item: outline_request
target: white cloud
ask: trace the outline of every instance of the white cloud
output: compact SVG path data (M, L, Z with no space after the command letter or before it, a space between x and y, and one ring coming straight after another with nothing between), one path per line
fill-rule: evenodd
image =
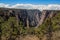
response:
M52 4L44 5L40 5L28 4L18 4L12 5L8 4L0 3L0 7L8 8L12 8L25 9L33 9L46 10L60 10L60 5L58 4Z
M9 4L0 3L0 7L9 7Z

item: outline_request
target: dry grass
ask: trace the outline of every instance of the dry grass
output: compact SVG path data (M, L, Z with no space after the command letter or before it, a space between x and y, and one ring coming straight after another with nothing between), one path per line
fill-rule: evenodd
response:
M17 37L16 40L38 40L40 39L36 36L32 35L27 35L23 37L21 35L18 39Z

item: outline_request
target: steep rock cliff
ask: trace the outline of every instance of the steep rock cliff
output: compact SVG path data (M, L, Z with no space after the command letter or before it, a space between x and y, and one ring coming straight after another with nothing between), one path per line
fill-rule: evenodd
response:
M59 10L45 10L41 11L36 9L28 9L30 10L26 9L14 9L4 8L0 8L0 16L4 18L5 22L6 21L10 18L8 17L16 17L17 21L17 26L19 23L19 21L22 21L25 27L26 26L28 25L29 26L36 26L37 27L43 23L46 18L51 17L51 18L57 14L57 12L60 12Z

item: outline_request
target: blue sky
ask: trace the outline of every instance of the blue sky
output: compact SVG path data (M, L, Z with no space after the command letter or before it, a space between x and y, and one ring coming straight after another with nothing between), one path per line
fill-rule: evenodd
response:
M12 8L25 9L33 9L46 10L60 10L60 0L0 0L0 7L8 8Z
M11 4L23 3L24 4L60 4L60 0L0 0L0 3Z

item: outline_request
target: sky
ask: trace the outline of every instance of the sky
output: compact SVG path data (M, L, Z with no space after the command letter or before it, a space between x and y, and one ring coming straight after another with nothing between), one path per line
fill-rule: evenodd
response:
M0 7L11 8L17 8L30 9L40 9L38 10L47 9L56 10L60 10L60 0L0 0Z
M0 3L12 4L21 3L28 4L26 3L31 4L60 4L60 0L0 0Z
M60 0L0 0L0 3L12 4L20 3L27 4L60 4Z

